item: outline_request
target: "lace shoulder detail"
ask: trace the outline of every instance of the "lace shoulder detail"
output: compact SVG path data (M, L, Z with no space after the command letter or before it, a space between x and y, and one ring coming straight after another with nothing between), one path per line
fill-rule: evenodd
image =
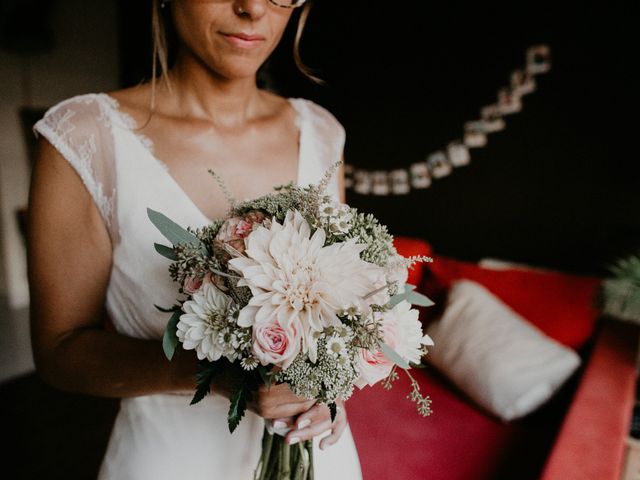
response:
M47 139L69 163L79 175L97 207L113 239L114 225L115 177L114 144L112 126L114 110L107 97L99 94L84 94L67 99L50 108L45 114L33 127L34 133Z

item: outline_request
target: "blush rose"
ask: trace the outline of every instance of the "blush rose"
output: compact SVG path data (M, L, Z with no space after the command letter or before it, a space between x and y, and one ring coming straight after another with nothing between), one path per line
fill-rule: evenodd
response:
M253 330L253 352L257 359L264 365L274 364L284 369L288 367L293 361L300 351L301 345L300 329L293 322L287 330L281 326L276 319L272 321L254 325Z

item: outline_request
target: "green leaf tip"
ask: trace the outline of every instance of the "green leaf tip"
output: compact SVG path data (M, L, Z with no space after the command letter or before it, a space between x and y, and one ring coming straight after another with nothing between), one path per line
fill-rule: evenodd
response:
M380 347L384 355L390 360L397 365L405 370L409 368L409 364L394 350L384 342L380 342Z
M239 424L244 415L246 410L249 393L245 386L242 386L235 392L231 398L231 402L228 415L228 424L230 433L233 433Z
M182 312L180 311L174 311L168 322L164 332L162 342L163 350L167 359L171 361L174 355L177 346L179 342L177 335L176 336L177 325Z
M202 242L192 233L182 227L161 213L147 207L147 214L150 220L165 238L170 241L173 246L176 246L182 244L191 244L204 249L206 253L206 248Z

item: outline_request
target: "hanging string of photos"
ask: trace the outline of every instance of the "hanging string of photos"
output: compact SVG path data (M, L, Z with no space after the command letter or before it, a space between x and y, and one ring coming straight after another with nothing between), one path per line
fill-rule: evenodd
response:
M510 75L510 86L499 88L496 103L481 108L479 119L469 121L464 124L463 138L451 141L445 148L427 155L424 161L411 164L408 168L400 168L389 171L381 170L372 171L358 168L350 164L345 164L345 188L361 195L399 195L408 194L412 189L424 189L429 187L434 179L438 179L449 175L455 167L467 166L471 160L470 149L486 147L487 135L504 129L506 125L503 116L509 115L522 111L522 97L536 90L535 76L549 71L551 67L550 48L546 45L533 45L526 50L526 66L515 70Z

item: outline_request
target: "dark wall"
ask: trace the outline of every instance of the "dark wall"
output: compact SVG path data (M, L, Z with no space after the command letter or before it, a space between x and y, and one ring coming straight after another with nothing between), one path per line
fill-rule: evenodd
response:
M438 253L469 259L491 256L577 271L602 273L608 261L640 247L640 193L636 127L638 111L637 79L630 73L638 56L638 2L513 2L507 7L478 2L392 2L376 0L318 0L310 17L301 53L307 64L318 69L329 85L320 88L306 80L294 68L290 55L292 28L272 58L269 70L282 95L308 97L329 108L347 128L346 162L364 169L406 167L462 135L464 122L477 118L480 107L494 102L497 88L508 85L511 70L524 66L526 47L543 42L551 47L552 71L537 77L537 91L523 98L523 112L506 117L507 129L491 135L487 147L472 150L472 164L455 170L451 176L435 181L431 187L405 196L374 197L347 192L349 204L376 214L394 234L413 235L429 240ZM138 41L139 56L132 55L131 31L140 32L141 18L133 19L129 5L123 24L123 83L132 82L126 73L136 71L149 58L143 41Z

